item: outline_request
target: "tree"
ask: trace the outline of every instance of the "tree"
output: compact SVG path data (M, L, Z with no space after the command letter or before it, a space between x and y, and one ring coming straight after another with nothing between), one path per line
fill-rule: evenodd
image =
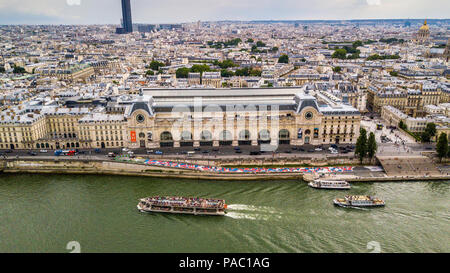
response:
M189 72L190 72L189 68L183 67L176 70L176 78L188 78Z
M448 141L447 134L445 133L441 133L439 137L436 146L436 150L439 158L441 162L442 160L442 158L447 156L448 152Z
M278 63L284 63L288 64L289 63L289 59L288 55L284 54L280 56L278 60Z
M160 68L161 67L165 66L165 64L154 60L150 63L150 69L155 70L153 71L158 71Z
M246 42L248 43L252 43L255 41L251 38L248 38Z
M145 74L145 75L149 76L150 75L154 75L154 71L152 70L147 70Z
M236 67L237 65L231 60L227 59L227 60L222 61L224 62L215 61L214 64L215 65L219 66L220 68L224 69L232 67Z
M205 64L201 65L197 64L191 67L190 72L203 74L203 72L207 72L211 71L210 66L209 66Z
M257 41L256 46L259 47L264 47L267 45L261 41Z
M357 140L355 152L355 155L358 155L359 159L362 164L363 160L367 153L367 131L363 128L361 128L360 131L360 135Z
M230 77L234 76L234 73L233 72L226 69L222 69L221 72L221 77Z
M367 152L369 159L370 157L371 162L372 160L375 155L377 151L377 145L375 137L375 134L372 132L370 132L368 140L367 148Z
M343 49L336 49L334 53L332 54L332 58L345 59L347 54L347 50Z
M370 56L366 59L369 60L377 60L383 58L381 56L377 54L374 54Z
M421 141L424 143L429 142L431 141L431 137L429 133L425 131L421 133L420 138L421 136Z
M390 74L391 76L396 77L398 76L398 72L394 71L391 71Z
M13 73L16 74L25 74L26 72L26 70L22 67L14 65Z
M5 69L3 66L0 66L0 73L5 73L6 70Z
M358 47L363 45L362 41L358 40L354 42L353 41L352 47L356 49Z
M425 132L427 132L430 136L431 137L437 136L436 135L436 124L434 123L427 123L425 130Z
M341 67L339 66L337 66L333 68L333 70L336 74L337 73L341 72Z
M246 68L238 69L236 70L235 75L238 76L253 76L260 77L261 75L261 70L256 69L252 68L244 67Z
M403 121L402 119L399 123L398 127L402 129L403 130L407 130L407 126Z

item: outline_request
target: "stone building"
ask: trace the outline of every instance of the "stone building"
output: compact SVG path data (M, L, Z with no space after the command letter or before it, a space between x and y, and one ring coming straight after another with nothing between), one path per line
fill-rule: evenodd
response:
M349 105L320 100L303 89L293 88L271 89L192 89L186 90L144 89L140 92L144 95L125 101L117 101L117 105L109 105L107 109L116 109L110 113L104 108L98 107L94 109L82 108L66 108L42 106L33 110L28 107L15 111L10 110L1 112L0 129L0 149L69 149L98 148L147 148L193 146L234 146L249 145L256 146L285 144L300 145L309 144L316 145L342 143L354 144L359 134L361 116L358 110Z
M425 20L423 25L420 28L418 32L416 37L416 41L419 43L428 43L430 39L430 32L428 24L427 26L427 21Z

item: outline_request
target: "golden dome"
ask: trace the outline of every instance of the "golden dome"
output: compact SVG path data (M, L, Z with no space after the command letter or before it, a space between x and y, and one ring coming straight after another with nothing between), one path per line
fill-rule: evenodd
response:
M423 26L420 27L420 30L429 30L429 28L427 24L427 22L425 19Z

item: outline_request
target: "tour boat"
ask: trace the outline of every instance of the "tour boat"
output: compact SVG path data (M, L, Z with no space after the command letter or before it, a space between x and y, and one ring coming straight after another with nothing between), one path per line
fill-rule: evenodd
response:
M157 196L155 197L149 197L141 199L137 206L138 210L142 212L158 212L180 214L203 215L213 215L222 216L226 214L227 204L226 206L225 200L216 199L198 198L174 197L161 197Z
M350 184L348 182L344 181L340 181L324 180L317 179L307 184L310 186L310 187L318 189L329 189L346 190L351 188Z
M334 199L333 201L335 205L343 207L378 207L385 206L385 201L371 196L356 195L352 196L346 196L343 198Z

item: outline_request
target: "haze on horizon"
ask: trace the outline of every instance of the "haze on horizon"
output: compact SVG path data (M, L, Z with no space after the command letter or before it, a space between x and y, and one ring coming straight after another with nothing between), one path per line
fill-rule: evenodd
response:
M450 12L450 1L446 0L316 0L193 0L186 1L175 0L131 0L133 23L180 23L202 21L240 20L246 21L251 20L339 20L362 19L418 19L422 18L435 19L448 19ZM121 0L0 0L0 24L115 24L119 25L121 17Z

